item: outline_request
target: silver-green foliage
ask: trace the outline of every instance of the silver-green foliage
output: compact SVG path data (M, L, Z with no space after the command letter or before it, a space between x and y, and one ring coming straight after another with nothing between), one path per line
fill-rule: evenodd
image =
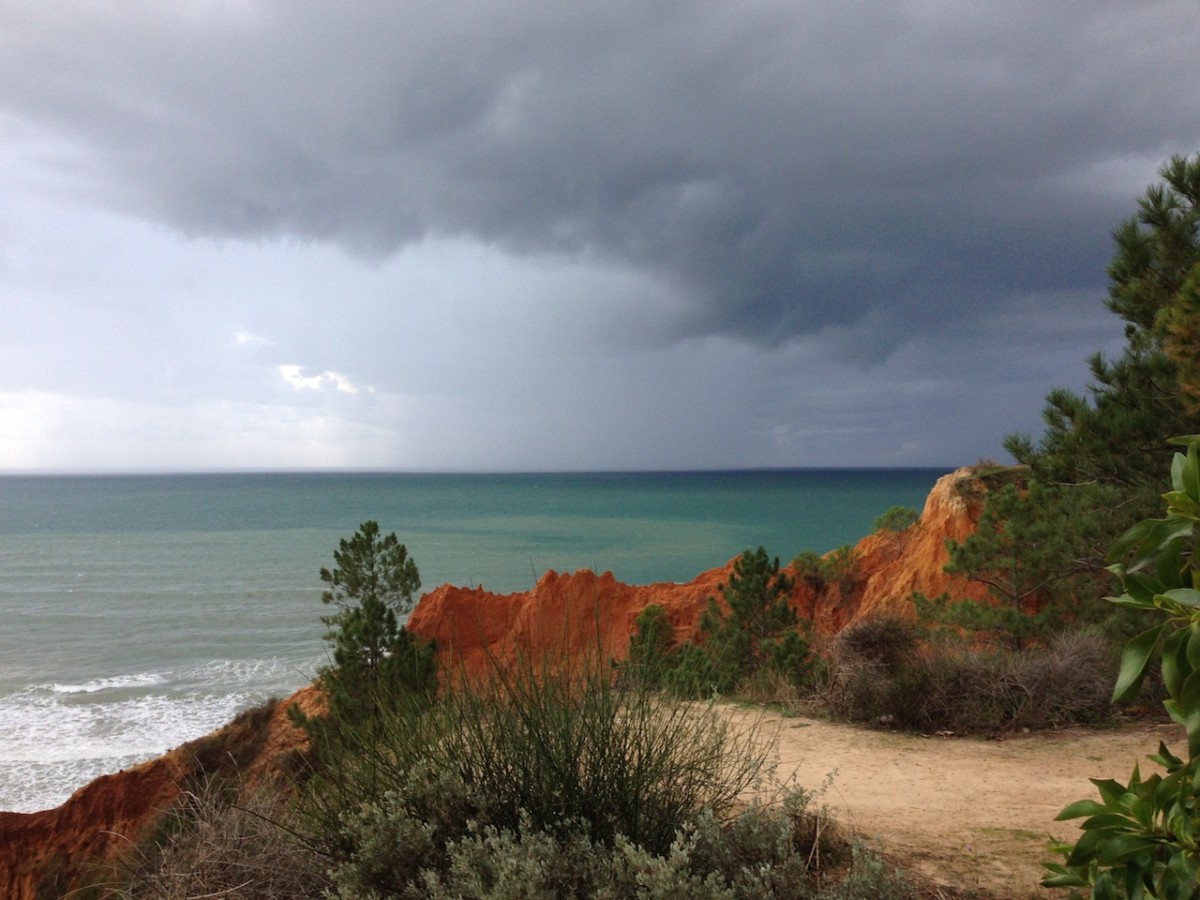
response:
M563 839L574 829L583 829L593 841L611 846L620 836L654 853L665 852L683 825L705 809L727 819L742 792L769 777L772 738L758 726L735 729L724 714L708 705L676 702L631 679L614 679L610 660L599 658L519 660L508 666L496 665L489 680L451 680L442 696L432 703L393 704L368 727L345 731L334 755L306 787L304 799L315 843L332 858L364 869L358 884L393 889L412 880L411 864L462 835L468 821L517 835L526 819L538 830ZM367 853L366 836L388 831L382 822L360 828L360 819L379 816L441 822L427 837L411 830L389 836L386 847L405 846L405 853ZM387 862L381 870L370 872L372 858Z
M665 900L683 897L705 900L759 900L763 898L833 900L907 900L915 895L907 880L869 852L857 847L847 877L822 886L819 846L823 833L811 823L821 814L809 809L809 795L795 790L776 806L751 805L730 822L705 809L682 825L669 846L656 853L620 834L611 843L596 839L581 820L568 821L553 832L536 824L527 812L511 827L476 819L453 825L434 816L414 821L413 809L422 805L428 786L418 781L373 803L346 821L354 834L357 853L333 869L337 900L381 900L394 897L413 898L499 900L575 898L598 900ZM467 789L454 775L437 778L440 790L466 795ZM439 841L438 835L455 832L448 840Z
M1101 800L1080 800L1063 810L1058 819L1084 818L1082 835L1074 845L1062 846L1066 864L1052 864L1044 885L1089 888L1096 898L1200 898L1200 671L1200 560L1196 556L1196 526L1200 521L1200 435L1174 441L1188 449L1175 455L1172 466L1172 490L1165 494L1166 517L1142 521L1123 535L1112 550L1112 558L1129 558L1130 562L1113 564L1110 570L1120 579L1125 592L1112 602L1131 608L1156 611L1162 620L1127 644L1113 697L1116 702L1135 696L1151 664L1157 660L1168 699L1163 702L1170 716L1187 730L1186 755L1177 757L1163 744L1151 760L1165 771L1144 778L1136 765L1128 782L1094 779Z

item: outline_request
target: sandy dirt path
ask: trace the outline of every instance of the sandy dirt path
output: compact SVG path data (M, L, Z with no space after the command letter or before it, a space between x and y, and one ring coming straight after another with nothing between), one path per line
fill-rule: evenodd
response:
M1126 781L1136 761L1146 775L1155 768L1145 757L1157 751L1160 739L1178 751L1184 731L1171 725L1140 724L1111 731L1070 730L1011 736L998 740L933 736L929 737L874 731L799 716L759 722L779 730L779 775L795 772L796 782L811 791L833 776L817 803L830 806L838 824L868 839L901 865L955 890L985 892L996 898L1058 897L1062 893L1039 888L1043 862L1055 859L1046 847L1050 840L1075 840L1078 823L1052 821L1062 808L1076 800L1098 796L1087 778L1113 778ZM731 709L730 716L747 723L762 713Z

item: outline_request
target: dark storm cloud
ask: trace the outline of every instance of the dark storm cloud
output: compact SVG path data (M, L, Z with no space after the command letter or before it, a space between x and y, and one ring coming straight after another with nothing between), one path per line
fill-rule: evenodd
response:
M518 255L559 254L628 267L672 285L687 301L667 330L674 335L725 334L768 345L836 326L852 326L843 351L885 355L914 333L1028 293L1101 289L1110 232L1165 154L1193 149L1200 137L1200 55L1193 52L1200 11L1193 2L749 2L443 3L129 3L75 7L67 20L50 4L11 4L3 13L2 104L11 121L41 129L60 140L55 164L90 177L98 199L195 235L330 241L357 255L378 259L424 236L464 236Z

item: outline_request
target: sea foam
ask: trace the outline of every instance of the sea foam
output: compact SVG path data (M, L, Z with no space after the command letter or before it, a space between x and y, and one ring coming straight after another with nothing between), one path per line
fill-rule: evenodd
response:
M145 761L221 727L241 711L263 702L271 696L282 696L305 682L292 664L271 660L221 660L167 671L109 675L74 684L50 683L31 686L0 698L0 793L0 810L26 812L57 806L92 779Z

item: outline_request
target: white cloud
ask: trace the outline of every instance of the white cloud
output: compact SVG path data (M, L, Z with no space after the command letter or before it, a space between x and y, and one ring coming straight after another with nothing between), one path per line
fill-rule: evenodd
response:
M336 391L353 395L359 393L359 388L345 376L333 371L327 371L311 376L302 375L302 367L298 365L286 364L278 366L279 371L285 380L297 390L306 390L321 391L327 386L333 387Z
M268 338L246 331L238 330L234 336L235 343L241 346L249 345L259 347L271 347L276 346L277 342Z

